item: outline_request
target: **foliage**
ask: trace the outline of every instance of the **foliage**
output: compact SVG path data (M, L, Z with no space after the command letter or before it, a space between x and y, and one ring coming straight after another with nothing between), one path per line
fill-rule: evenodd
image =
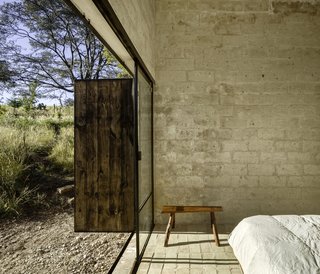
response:
M9 83L11 83L11 77L13 76L13 72L10 70L8 62L1 60L0 63L0 82Z
M125 71L105 48L81 19L61 0L54 1L44 0L23 0L18 2L6 3L0 6L0 37L2 42L0 46L0 60L8 60L7 63L2 63L0 74L3 80L11 80L15 85L15 92L25 92L33 84L37 82L38 96L49 95L61 99L64 92L73 92L74 80L79 79L95 79L115 77ZM10 73L9 67L14 67L14 73ZM8 81L2 81L3 85Z
M63 170L69 172L69 173L73 171L74 153L73 145L74 143L74 135L73 128L69 127L65 127L67 128L62 128L59 138L59 139L54 145L52 149L49 157L56 165L61 166Z
M56 179L52 180L55 176L68 175L73 175L73 120L71 108L64 108L60 109L61 118L56 118L56 110L50 107L47 111L35 110L32 115L23 108L16 109L16 115L12 115L11 107L5 106L6 111L0 118L0 217L18 215L29 209L46 206L50 203L47 193L48 189L56 189L58 181ZM54 124L60 129L57 135L52 124Z
M30 189L27 187L20 189L17 188L14 183L10 183L12 184L3 185L3 183L0 187L1 191L0 200L0 216L20 215L21 208L24 206L34 204L34 199L36 196L36 200L41 204L44 200L44 196L35 194L35 189Z
M46 110L46 106L47 107L44 103L39 103L36 108L38 109L36 110Z
M10 99L8 102L8 105L14 108L18 108L22 106L23 105L23 101L21 99L13 98L14 99Z
M112 68L115 67L119 68L118 70L114 70L114 76L117 78L129 78L131 77L122 64L118 62L116 58L114 56L109 50L105 48L103 53L106 59L106 64L107 66Z
M0 106L0 117L6 113L7 112L7 108L5 106L1 105Z
M21 208L34 204L34 197L39 195L36 194L36 188L32 188L26 184L27 177L23 176L25 171L29 168L26 164L28 157L39 138L35 138L39 135L27 136L20 130L11 128L1 127L0 144L0 216L15 215L20 214ZM41 203L41 199L36 200Z
M67 98L64 102L64 106L69 107L73 106L74 104L74 99L70 98Z
M38 86L38 84L37 82L33 82L29 84L29 91L23 94L22 103L22 104L26 111L30 111L33 109L35 109L35 105L37 101L37 95L36 90Z

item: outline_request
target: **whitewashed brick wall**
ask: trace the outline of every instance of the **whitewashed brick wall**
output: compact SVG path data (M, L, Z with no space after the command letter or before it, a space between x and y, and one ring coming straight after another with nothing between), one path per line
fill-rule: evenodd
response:
M257 214L320 214L320 1L294 1L240 0L236 1L222 0L156 0L156 81L155 104L155 159L156 221L162 223L167 222L167 217L160 214L161 206L166 204L223 205L224 212L218 214L218 219L227 231L244 217ZM177 222L184 223L203 222L208 224L209 218L204 214L191 214L177 217Z

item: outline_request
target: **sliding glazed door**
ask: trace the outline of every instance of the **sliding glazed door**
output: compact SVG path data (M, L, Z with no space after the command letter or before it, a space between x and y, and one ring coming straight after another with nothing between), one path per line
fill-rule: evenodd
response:
M153 156L152 149L153 143L152 141L153 137L152 128L153 124L152 119L153 119L152 112L152 86L151 84L140 70L138 70L138 124L138 147L139 153L138 160L138 204L139 208L138 212L139 228L138 240L139 256L143 250L153 227Z

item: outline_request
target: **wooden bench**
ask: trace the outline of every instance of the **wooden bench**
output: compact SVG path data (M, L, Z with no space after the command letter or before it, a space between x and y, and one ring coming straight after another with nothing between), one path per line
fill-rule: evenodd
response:
M214 213L216 212L223 211L223 208L220 206L163 206L162 212L160 213L169 213L170 215L168 224L166 229L164 247L168 246L168 243L171 230L175 227L175 214L178 213L191 213L206 212L210 213L211 223L211 225L214 237L214 241L215 241L217 246L220 246L220 242L219 240L217 227L215 215Z

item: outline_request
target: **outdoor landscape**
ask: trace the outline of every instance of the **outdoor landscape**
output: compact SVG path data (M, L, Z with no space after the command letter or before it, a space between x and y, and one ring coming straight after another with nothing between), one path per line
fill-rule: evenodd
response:
M104 273L110 268L129 235L110 233L74 233L73 220L73 203L74 129L73 88L75 80L116 78L127 75L124 69L84 23L70 9L63 1L30 0L26 1L0 1L0 179L0 273Z
M29 109L24 105L20 107L18 101L9 101L9 105L1 105L0 127L1 131L0 139L1 145L0 164L1 168L0 173L1 178L0 215L8 218L14 216L19 216L25 214L34 214L36 210L59 205L63 206L65 201L56 196L57 188L69 184L73 184L73 106L55 107L50 107L43 109L33 107Z

